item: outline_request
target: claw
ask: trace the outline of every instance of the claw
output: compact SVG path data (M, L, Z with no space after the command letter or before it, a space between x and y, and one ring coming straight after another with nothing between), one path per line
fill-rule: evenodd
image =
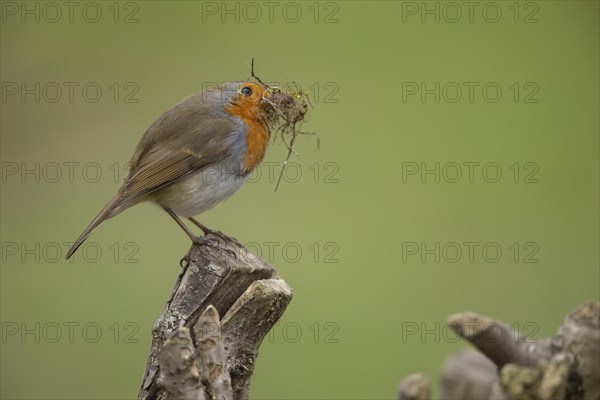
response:
M189 265L190 261L190 257L187 255L180 260L180 267L183 269L187 268Z
M212 230L208 230L205 235L211 235L221 239L225 242L231 242L237 245L242 246L242 245L238 240L233 237L229 236L225 234L220 231Z
M226 235L219 231L213 230L205 226L195 219L191 217L187 217L191 222L202 230L205 236L199 237L194 236L187 229L186 231L194 243L198 245L207 245L212 247L216 247L220 250L223 250L229 253L235 258L237 259L237 255L235 251L231 250L227 245L229 243L233 243L238 247L243 249L244 247L241 243L234 238ZM223 243L223 245L220 245L219 238ZM213 242L216 240L216 244Z
M216 249L220 251L224 251L230 254L237 259L237 255L236 252L227 246L227 243L234 242L232 243L240 244L237 240L226 235L218 231L211 231L205 235L200 237L196 237L193 241L194 244L200 246L208 246Z

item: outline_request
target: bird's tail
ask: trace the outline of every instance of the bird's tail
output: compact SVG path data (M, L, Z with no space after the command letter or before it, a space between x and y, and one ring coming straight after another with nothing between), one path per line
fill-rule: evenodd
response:
M105 220L111 217L111 213L114 211L115 207L119 200L119 196L117 195L111 199L99 213L91 222L71 247L67 253L65 259L69 259L73 254L83 243L94 230Z

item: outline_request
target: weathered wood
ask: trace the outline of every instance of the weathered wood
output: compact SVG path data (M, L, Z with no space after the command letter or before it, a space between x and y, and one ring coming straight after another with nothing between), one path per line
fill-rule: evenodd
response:
M254 281L246 291L231 308L222 321L224 346L227 354L227 368L231 375L232 385L235 399L248 399L249 391L259 347L264 337L281 316L292 298L292 291L283 280L271 279Z
M440 398L450 400L475 400L488 399L492 390L493 385L497 380L497 366L485 356L479 352L473 349L467 349L455 353L448 357L444 363L442 369L442 373L440 381Z
M201 378L198 366L195 360L195 350L190 333L189 328L179 328L173 335L164 345L159 353L159 361L161 366L160 375L158 382L161 387L165 387L170 394L175 399L188 400L206 400L201 385Z
M222 339L222 327L217 310L211 304L198 319L194 326L194 336L197 347L197 362L200 369L202 381L205 387L205 391L210 394L209 398L224 400L233 398L230 375L226 368L226 357Z
M431 395L430 392L430 385L428 379L422 374L412 374L403 379L398 388L398 400L429 400Z
M212 329L208 334L215 334L217 326L211 327L207 321L201 322L194 333L194 326L210 304L215 308L214 316L223 315L222 320L217 324L222 331L223 344L234 351L226 351L227 371L229 375L230 360L244 358L240 354L245 351L252 355L253 364L262 339L281 315L292 297L292 290L280 278L274 268L235 241L224 241L215 236L209 235L205 244L192 246L186 257L189 261L184 264L162 314L156 321L153 328L153 339L151 349L138 398L145 400L166 398L164 388L158 385L159 369L159 355L164 344L182 327L190 328L192 337L202 331L207 334L206 329ZM244 318L251 318L254 325L245 324L245 336L241 337L243 343L235 346L230 332L235 330L244 323ZM250 313L242 304L259 305L278 304L259 313ZM217 353L216 343L200 343L200 347L207 345ZM210 363L216 361L204 360L215 369L211 373L216 373L219 367ZM237 388L237 369L232 373ZM251 373L244 380L249 388ZM256 291L257 285L268 290ZM213 335L208 342L219 340ZM247 395L247 389L238 393ZM236 400L244 397L233 396ZM230 368L236 367L234 362Z
M600 400L600 303L593 303L589 302L575 309L567 315L560 328L553 342L555 346L561 350L570 354L573 356L573 369L574 379L579 379L581 382L581 390L586 399Z
M551 356L549 340L533 341L526 338L505 323L480 314L465 312L449 316L447 323L452 329L456 331L458 335L470 342L500 368L509 363L514 363L525 366L536 366L540 360L548 360Z
M489 361L484 362L483 356L476 356L472 351L457 354L451 357L444 367L442 374L440 399L539 400L600 400L600 303L585 303L568 314L554 337L538 340L528 340L519 333L506 324L483 315L467 312L451 315L448 320L449 325L462 337L474 345Z

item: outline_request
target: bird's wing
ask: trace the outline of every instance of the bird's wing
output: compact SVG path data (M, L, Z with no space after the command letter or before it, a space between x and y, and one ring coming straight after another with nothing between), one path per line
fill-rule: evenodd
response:
M201 154L196 154L187 149L175 150L165 149L167 150L158 150L149 152L143 161L147 161L126 179L121 192L121 198L120 202L123 203L160 189L171 183L175 182L200 169L211 163L211 158L204 156Z
M156 144L139 159L137 165L132 167L119 192L119 202L114 208L126 203L134 204L133 200L153 192L180 180L212 164L221 160L227 155L232 133L235 128L228 118L202 124L191 132L185 132L169 142L161 142Z

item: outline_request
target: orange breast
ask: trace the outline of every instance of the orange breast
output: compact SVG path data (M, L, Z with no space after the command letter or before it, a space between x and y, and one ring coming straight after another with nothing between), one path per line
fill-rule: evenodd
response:
M251 172L262 160L265 154L268 143L268 129L265 123L258 119L252 108L248 107L243 107L232 105L225 109L228 113L241 119L246 124L246 138L247 150L244 162L244 166L247 172Z

